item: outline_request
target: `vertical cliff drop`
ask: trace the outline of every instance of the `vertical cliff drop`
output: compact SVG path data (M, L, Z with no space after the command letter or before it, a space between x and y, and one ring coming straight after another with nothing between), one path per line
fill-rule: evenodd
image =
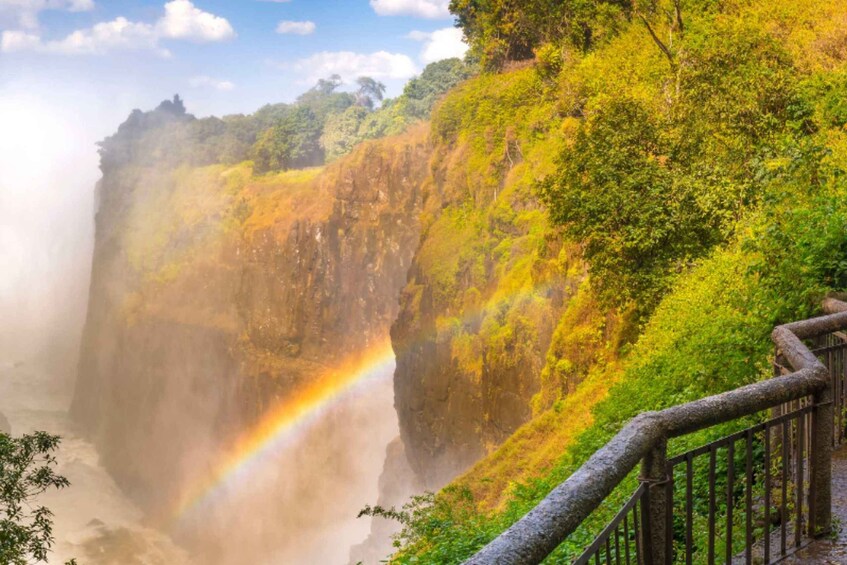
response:
M194 118L165 104L152 113L135 113L103 147L90 301L72 413L100 448L105 465L160 526L180 535L205 559L227 564L251 559L345 559L350 544L361 539L368 524L354 521L357 510L373 499L386 445L397 433L391 392L393 361L369 368L375 351L387 348L389 327L397 315L397 299L419 238L419 217L429 153L428 129L420 127L401 137L364 144L346 158L324 168L253 176L249 163L202 165L161 157L169 134ZM287 403L310 409L297 423L268 422L268 415ZM338 385L353 373L371 376L366 389ZM332 548L320 538L332 528L339 532ZM256 428L273 424L276 428L263 436Z

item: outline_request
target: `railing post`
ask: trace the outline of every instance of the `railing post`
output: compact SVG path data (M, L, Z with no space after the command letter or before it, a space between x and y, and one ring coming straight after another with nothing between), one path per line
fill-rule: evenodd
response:
M653 449L642 459L641 470L639 480L647 485L646 507L643 511L644 524L641 531L645 565L664 565L670 562L669 548L671 535L668 525L669 508L668 485L669 481L667 465L667 439L661 439Z
M812 434L810 458L809 533L810 537L818 537L828 534L831 530L831 513L832 483L831 471L834 429L834 413L831 368L826 372L830 384L813 396L814 407L812 411Z

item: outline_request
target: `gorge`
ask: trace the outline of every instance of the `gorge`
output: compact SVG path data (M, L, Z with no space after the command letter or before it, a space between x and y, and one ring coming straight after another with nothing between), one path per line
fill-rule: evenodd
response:
M97 523L80 526L93 543L60 543L62 560L125 534L140 563L380 563L461 563L524 515L638 413L666 408L768 378L772 372L770 330L783 322L813 316L826 293L847 290L847 7L835 0L800 0L528 2L452 0L449 9L470 48L467 58L432 62L393 99L383 100L384 85L364 75L352 87L330 74L288 103L268 104L251 113L196 118L190 96L169 98L150 110L134 110L99 146L93 262L78 365L62 387L70 419L32 409L26 382L57 407L48 380L26 365L3 364L11 424L52 422L78 453L84 486L103 481L126 531ZM632 475L550 558L568 564L588 544L636 480ZM758 423L753 415L694 435L670 446L677 453Z
M400 507L410 495L439 488L501 442L530 416L549 348L567 338L560 319L605 328L608 320L585 298L584 269L570 247L544 228L542 206L522 186L504 179L497 201L482 177L460 187L450 181L469 148L435 146L428 126L416 125L402 135L366 143L327 167L256 175L249 164L165 165L155 157L170 131L194 122L191 116L168 101L151 113L135 114L102 147L93 275L72 415L99 448L103 463L124 491L152 517L153 523L177 536L206 562L239 563L247 549L257 562L339 561L366 532L368 521L354 519L360 509L373 502ZM524 214L523 223L499 233L505 218L488 227L472 210L466 219L452 211L467 195L473 190L482 210L505 202ZM378 560L391 550L385 527L375 527L383 535L357 550ZM500 246L494 257L474 256L474 246ZM231 516L245 515L245 527L232 528ZM339 541L329 546L321 541L330 529ZM381 496L374 490L384 467ZM179 150L189 155L194 148L185 141Z

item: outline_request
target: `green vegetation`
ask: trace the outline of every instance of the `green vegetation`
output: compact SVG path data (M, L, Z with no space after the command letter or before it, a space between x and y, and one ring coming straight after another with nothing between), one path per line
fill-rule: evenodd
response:
M587 50L610 35L631 16L632 5L630 0L451 0L450 6L472 47L472 54L481 60L487 69L499 68L508 61L519 61L533 58L535 50L541 45L563 43Z
M488 69L535 54L536 63L472 79L451 93L432 116L440 187L448 206L432 213L419 264L456 349L455 360L473 373L477 352L507 340L509 356L520 359L533 338L519 333L542 324L520 300L480 325L450 323L467 319L470 304L488 304L522 287L532 294L546 272L570 273L571 312L556 312L555 329L533 406L535 417L498 449L406 520L395 563L460 563L531 508L619 430L635 414L693 400L769 376L770 331L775 324L812 315L825 292L847 288L847 114L844 109L847 34L832 22L847 22L847 7L836 1L739 0L721 3L560 3L563 10L585 5L592 42L578 42L571 27L551 28L542 3L452 1L473 49ZM597 532L635 485L632 478L548 562L567 563ZM675 453L744 425L739 421L679 440L670 447ZM590 277L573 286L581 270L580 250ZM575 422L570 411L591 410L584 422ZM539 214L533 198L541 198L548 212ZM482 253L484 269L474 270Z
M230 228L248 243L286 233L293 217L319 218L331 205L321 192L344 167L366 167L370 151L349 152L364 140L400 132L432 112L430 176L419 189L426 195L422 239L403 299L409 335L395 336L397 350L431 340L447 358L438 375L470 393L455 404L482 405L467 429L488 456L439 494L418 499L402 510L369 509L369 514L397 518L404 526L395 563L460 563L524 514L639 412L667 407L767 377L772 325L812 314L825 292L847 288L847 103L847 6L838 0L621 1L453 0L450 5L472 46L471 56L488 72L470 78L472 68L456 59L432 64L394 100L384 100L380 83L361 78L355 92L344 92L337 76L321 81L293 104L266 106L253 115L194 120L177 99L148 114L137 112L103 146L104 170L127 162L149 174L148 208L138 207L127 221L128 260L155 285L176 282L173 296L186 296L197 280L220 266L215 254L231 253L220 234ZM549 561L566 563L588 543L634 486L632 477ZM225 325L235 313L217 311L210 305L162 308L162 316ZM672 444L677 452L746 424L735 421ZM485 402L504 390L525 404L498 413ZM325 167L283 172L339 160Z
M186 165L195 167L216 164L234 164L250 159L255 161L255 173L319 166L348 153L360 142L401 133L411 124L427 118L436 101L447 91L470 76L472 69L457 58L429 64L420 76L411 80L400 97L384 101L385 86L369 77L360 77L353 92L342 90L343 82L338 75L319 80L315 86L298 97L294 104L269 104L250 116L238 115L197 119L188 112L178 95L150 112L134 110L114 135L100 143L101 167L104 171L115 171L123 165L169 167Z
M263 173L274 170L283 170L319 165L323 159L323 153L319 144L321 129L315 113L307 107L298 107L288 113L274 126L260 134L251 151L256 173Z
M58 447L60 439L44 432L37 432L16 438L0 432L0 561L12 565L25 565L34 561L46 561L53 542L51 511L43 506L33 506L37 497L49 489L60 489L69 486L68 480L54 472L53 467L56 463L53 453ZM66 565L76 565L73 560Z

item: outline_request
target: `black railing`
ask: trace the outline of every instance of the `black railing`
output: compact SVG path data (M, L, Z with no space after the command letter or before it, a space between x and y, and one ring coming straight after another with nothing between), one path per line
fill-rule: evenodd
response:
M806 406L674 457L667 462L665 490L667 531L678 535L667 535L665 551L673 563L707 563L743 561L747 563L776 563L807 544L808 540L800 535L811 516L804 489L808 485L809 425L813 406ZM643 564L649 548L643 547L640 532L650 528L641 509L649 505L647 483L643 482L619 513L574 563L578 564ZM695 518L705 522L706 539L697 539L703 546L695 545ZM699 474L705 475L706 492L694 494L695 478ZM736 516L741 516L743 535L735 532ZM718 462L725 463L725 476L718 472ZM695 510L695 502L703 506L702 512ZM741 464L737 468L740 453Z
M575 565L586 565L606 563L621 563L627 565L642 565L645 552L641 547L642 537L639 532L650 525L646 523L646 514L642 511L646 505L645 501L649 491L645 484L641 484L616 516L579 558L575 561Z
M469 560L469 564L537 564L564 541L641 462L640 485L621 510L574 563L656 565L679 563L775 563L831 530L831 450L847 437L847 334L847 303L827 298L823 309L831 314L778 327L772 332L776 348L774 378L715 396L636 417L568 479L553 490L539 505ZM667 459L667 441L712 426L763 413L770 409L771 419L680 455Z
M836 331L819 337L815 341L812 351L827 368L830 376L833 402L836 409L834 415L834 437L835 445L842 445L847 437L847 418L845 418L845 409L847 409L847 333Z

